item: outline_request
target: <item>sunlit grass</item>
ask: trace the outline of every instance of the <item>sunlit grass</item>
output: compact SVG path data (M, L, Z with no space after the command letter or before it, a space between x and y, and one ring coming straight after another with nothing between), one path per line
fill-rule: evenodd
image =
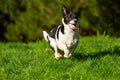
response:
M119 80L120 78L120 38L111 38L107 36L106 37L102 36L98 37L89 37L81 38L78 46L75 52L71 58L67 59L62 58L61 60L56 60L54 57L53 51L49 48L49 46L46 42L42 40L34 42L26 43L18 43L12 42L4 43L0 43L0 80L50 80L48 79L53 80Z

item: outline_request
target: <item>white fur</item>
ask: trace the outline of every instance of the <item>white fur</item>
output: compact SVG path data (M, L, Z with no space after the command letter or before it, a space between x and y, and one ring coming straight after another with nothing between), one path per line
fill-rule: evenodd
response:
M72 20L68 23L74 24L76 22L73 22L77 20L78 19L74 19Z
M47 37L48 35L49 34L45 31L43 31L43 35L45 40L48 41Z

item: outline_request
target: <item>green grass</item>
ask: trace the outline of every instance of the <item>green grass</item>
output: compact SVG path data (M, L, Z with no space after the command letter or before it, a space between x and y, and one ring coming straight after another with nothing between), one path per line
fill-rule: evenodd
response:
M54 57L53 51L50 49L48 44L44 40L35 42L25 43L17 43L13 42L5 43L0 43L0 80L119 80L120 78L120 38L113 38L106 36L100 36L98 37L89 37L81 38L77 48L72 57L68 59L61 58L63 59L59 60L56 60Z

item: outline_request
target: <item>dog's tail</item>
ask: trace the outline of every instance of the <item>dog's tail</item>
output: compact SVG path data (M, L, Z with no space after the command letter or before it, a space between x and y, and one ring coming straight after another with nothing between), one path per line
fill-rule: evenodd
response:
M43 35L45 40L48 41L48 38L49 34L45 31L43 31Z

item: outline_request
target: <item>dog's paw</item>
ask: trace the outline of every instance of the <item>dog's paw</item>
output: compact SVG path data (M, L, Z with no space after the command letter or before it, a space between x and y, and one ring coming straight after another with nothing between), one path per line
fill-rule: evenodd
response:
M72 55L70 54L68 55L64 54L64 58L68 58Z
M63 57L61 56L57 57L54 57L58 60L59 60Z
M58 54L54 56L56 57L55 58L58 60L60 60L62 57L62 55Z

